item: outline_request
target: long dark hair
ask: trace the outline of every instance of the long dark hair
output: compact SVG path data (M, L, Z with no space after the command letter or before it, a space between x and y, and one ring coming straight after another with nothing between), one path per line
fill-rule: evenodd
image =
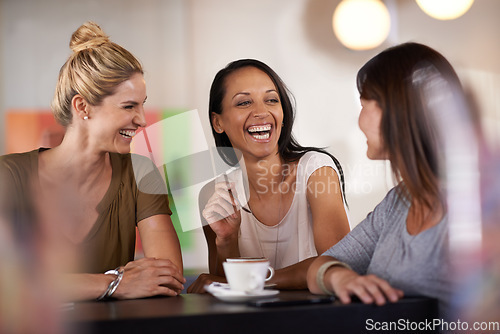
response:
M295 115L295 109L293 96L280 77L269 66L262 62L254 59L242 59L231 62L217 73L211 85L208 115L210 120L212 120L211 113L222 114L222 102L226 92L225 82L228 75L239 69L246 67L254 67L266 73L273 82L278 92L283 111L283 126L280 137L278 141L278 154L282 157L285 162L298 161L307 151L314 151L326 154L332 158L339 172L339 176L344 200L345 200L345 187L343 170L338 160L332 155L323 149L314 147L304 147L299 144L293 136L292 131ZM234 150L228 150L232 145L226 133L217 133L211 122L212 131L218 151L224 161L232 167L239 162Z
M439 182L440 167L440 136L434 120L429 112L428 102L422 95L422 86L415 83L415 77L419 70L431 67L460 96L463 92L459 79L452 66L440 53L429 47L418 43L404 43L385 50L370 60L357 73L357 87L361 98L376 101L382 110L382 116L380 128L383 143L388 155L394 176L397 181L403 181L399 189L408 200L412 199L426 207L433 209L436 203L440 203L445 210L442 193Z

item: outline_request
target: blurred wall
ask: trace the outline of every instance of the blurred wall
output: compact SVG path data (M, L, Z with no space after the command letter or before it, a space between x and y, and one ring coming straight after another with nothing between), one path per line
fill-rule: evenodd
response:
M429 17L421 11L413 0L385 0L392 17L392 29L389 39L377 49L360 52L347 50L336 40L331 28L331 17L339 0L86 0L2 0L0 8L0 114L11 108L47 108L51 100L59 69L70 53L68 45L71 33L86 20L95 20L113 40L127 48L141 60L145 68L148 88L148 107L198 109L208 134L207 108L209 87L216 72L230 61L240 58L257 58L267 63L280 74L295 96L297 104L295 134L301 144L325 147L340 159L345 169L351 222L354 227L381 200L392 184L389 168L384 162L369 161L365 156L366 140L357 127L357 118L360 107L355 84L355 73L368 59L390 45L411 40L428 44L444 54L456 68L466 85L470 86L478 98L491 142L499 142L500 92L500 19L500 0L477 0L467 14L454 21L439 21ZM205 247L201 231L192 231L200 244L200 253L192 257L186 265L203 266L206 260ZM4 153L4 138L0 135L0 153ZM4 133L2 121L0 131Z

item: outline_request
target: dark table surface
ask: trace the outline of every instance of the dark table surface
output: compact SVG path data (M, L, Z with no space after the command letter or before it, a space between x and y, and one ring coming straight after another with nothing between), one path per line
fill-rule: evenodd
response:
M336 301L325 304L270 307L257 307L241 303L229 303L221 301L210 295L184 294L177 297L160 297L132 300L114 300L102 302L77 302L72 309L63 312L67 323L67 333L108 333L156 333L232 333L237 334L250 333L254 334L273 333L375 333L374 326L381 326L389 322L412 323L431 321L438 318L437 300L417 297L413 298L407 297L396 303L387 304L383 306L365 305L359 302L343 305ZM279 296L298 298L310 295L307 291L281 291ZM399 333L403 331L391 331Z

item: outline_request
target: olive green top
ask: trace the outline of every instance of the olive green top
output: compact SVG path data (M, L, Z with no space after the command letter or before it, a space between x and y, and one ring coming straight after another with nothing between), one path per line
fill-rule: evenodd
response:
M93 273L101 273L125 264L134 259L136 235L136 226L139 221L152 216L162 214L172 215L169 207L165 184L159 173L150 172L156 168L149 168L147 173L141 177L138 188L135 176L142 167L136 161L153 166L152 162L146 158L135 155L127 154L110 153L110 158L112 169L112 177L110 185L106 193L96 208L99 214L97 220L88 234L81 243L75 244L68 240L69 244L73 246L84 263L78 267L80 272ZM11 223L16 241L29 246L36 239L39 232L39 226L33 223L36 221L30 191L32 182L38 182L38 153L47 149L42 148L28 152L0 156L0 205L1 213L5 220ZM149 189L147 194L138 189Z

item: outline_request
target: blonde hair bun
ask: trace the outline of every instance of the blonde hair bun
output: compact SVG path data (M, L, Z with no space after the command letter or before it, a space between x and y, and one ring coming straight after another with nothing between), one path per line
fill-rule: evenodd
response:
M70 42L70 47L72 51L76 53L85 49L90 49L98 47L106 43L110 42L109 36L105 34L98 24L94 22L89 21L80 26L72 35Z
M72 99L77 93L89 104L95 106L99 105L105 97L112 95L118 85L131 78L133 74L138 73L143 74L142 64L128 50L113 42L109 38L96 22L88 21L79 27L72 35L69 45L73 52L61 68L53 100L51 106L56 120L65 127L72 123L73 118Z

